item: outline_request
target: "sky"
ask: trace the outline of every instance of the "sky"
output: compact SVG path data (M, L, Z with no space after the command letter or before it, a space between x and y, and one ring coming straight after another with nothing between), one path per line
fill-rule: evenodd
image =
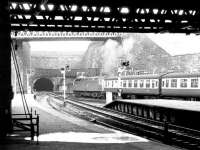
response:
M88 47L91 42L92 41L31 41L30 44L31 47L31 51L63 51L70 52L70 54L75 54L83 52L86 50L87 50Z
M183 34L171 34L167 33L159 34L155 34L151 33L153 34L145 34L150 38L157 44L164 49L170 54L174 56L175 55L179 55L195 53L200 53L200 35L198 36L193 34L189 35ZM33 51L66 51L74 54L84 52L88 47L91 42L92 41L39 41L41 42L35 41L31 41L30 43L32 52Z
M187 54L196 53L200 53L200 35L196 35L192 34L191 35L181 34L172 34L166 33L162 34L145 34L161 47L166 50L166 51L172 55L178 55Z

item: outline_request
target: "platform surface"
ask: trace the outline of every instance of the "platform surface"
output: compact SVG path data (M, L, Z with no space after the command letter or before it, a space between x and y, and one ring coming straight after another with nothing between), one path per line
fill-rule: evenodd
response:
M133 99L131 100L125 99L119 101L124 101L130 103L144 104L147 105L158 106L162 107L171 108L187 110L196 111L200 111L200 102L198 101L189 101L179 100L163 99Z
M179 149L172 146L166 145L162 143L153 141L137 136L118 131L89 122L75 117L69 114L64 114L53 109L43 100L39 102L34 101L31 95L28 99L29 106L36 110L40 115L40 127L39 146L34 142L29 141L30 137L26 134L21 134L17 133L10 135L5 143L0 145L0 150L177 150ZM22 104L21 106L18 98L14 100L12 105L14 113L23 112Z

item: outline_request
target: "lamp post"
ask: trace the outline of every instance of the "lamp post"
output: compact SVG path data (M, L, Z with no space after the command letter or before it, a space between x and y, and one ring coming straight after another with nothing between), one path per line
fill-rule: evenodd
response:
M121 94L122 90L121 87L122 89L121 84L121 75L123 71L124 70L119 67L118 70L118 87L117 91L118 95L118 99L121 99Z
M117 89L118 95L118 99L122 99L122 95L121 97L122 93L121 80L122 73L127 70L127 67L129 67L129 61L125 60L127 61L122 61L120 62L120 66L119 66L117 71L118 75L118 91ZM126 76L126 71L125 74Z
M61 68L61 72L63 75L63 91L64 101L65 99L65 88L66 90L65 83L65 68Z

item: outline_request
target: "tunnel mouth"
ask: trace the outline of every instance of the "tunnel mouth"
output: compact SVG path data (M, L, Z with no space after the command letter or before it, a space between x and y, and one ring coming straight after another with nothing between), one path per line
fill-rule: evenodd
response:
M47 78L41 78L39 79L35 82L33 87L34 91L40 92L41 91L53 91L53 84L51 80Z

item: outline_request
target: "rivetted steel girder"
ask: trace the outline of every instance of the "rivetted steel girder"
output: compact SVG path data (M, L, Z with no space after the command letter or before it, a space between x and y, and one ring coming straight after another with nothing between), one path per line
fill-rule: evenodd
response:
M116 0L114 1L104 0L34 0L30 1L26 0L11 0L10 5L10 9L11 29L14 31L20 31L24 30L35 31L74 31L107 32L139 32L143 33L152 32L156 33L161 32L184 33L195 33L199 34L200 26L200 5L190 2L189 4L184 1L180 3L175 3L171 1L157 1L153 0L146 2L142 1L126 0Z

